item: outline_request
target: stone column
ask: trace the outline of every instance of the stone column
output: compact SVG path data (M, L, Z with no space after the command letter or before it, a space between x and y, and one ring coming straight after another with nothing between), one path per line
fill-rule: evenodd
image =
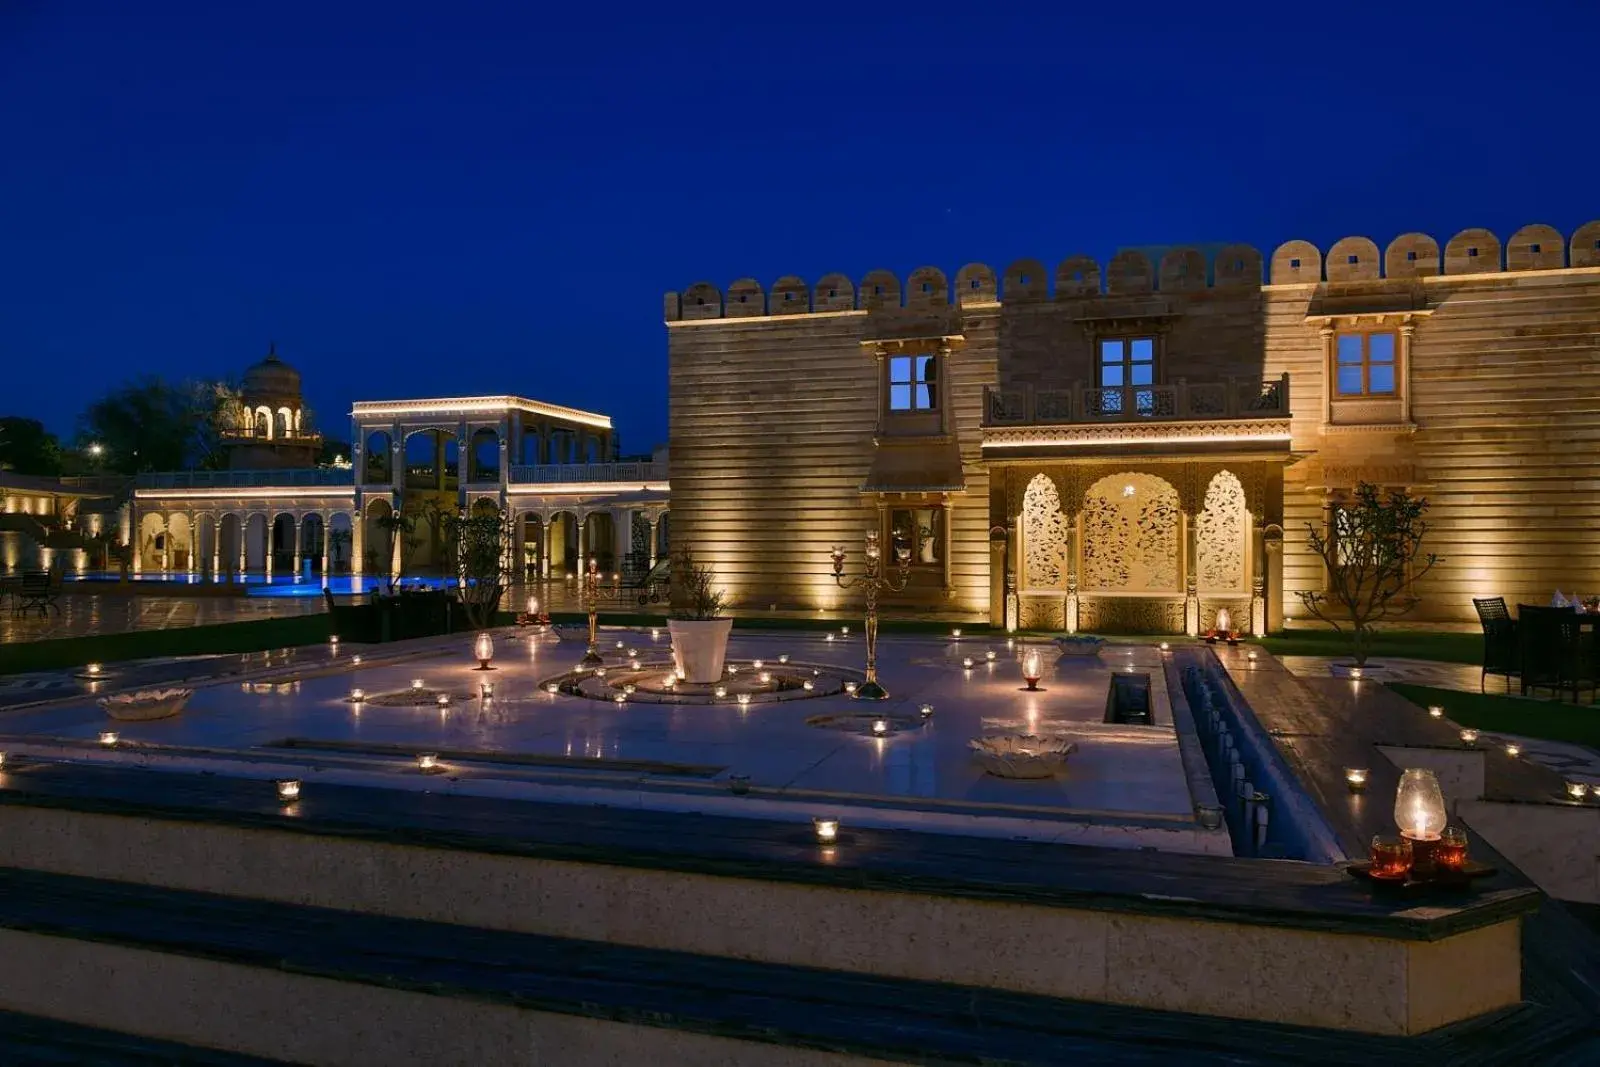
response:
M511 454L509 437L512 432L512 424L510 420L502 420L500 426L499 449L499 481L502 486L506 485L510 480Z
M458 487L459 492L458 503L466 502L465 487L469 483L471 450L470 443L470 431L467 423L463 421L457 427L458 452L457 463Z
M1022 527L1022 516L1018 514L1009 517L1007 523L1007 555L1008 563L1005 579L1005 616L1004 621L1007 632L1013 632L1019 628L1020 620L1019 581L1020 531Z
M1411 423L1411 407L1409 389L1410 370L1415 324L1410 321L1404 321L1399 328L1399 350L1396 354L1397 358L1396 373L1397 377L1396 386L1400 404L1400 423L1405 424Z
M1266 560L1265 529L1260 517L1252 515L1250 539L1251 579L1251 633L1257 637L1266 637L1268 626L1265 593Z
M164 574L170 573L171 551L171 535L170 516L163 516L162 548L160 562L160 571Z
M588 518L587 514L582 514L577 519L576 525L577 529L577 572L580 576L587 572L586 529Z
M659 521L659 512L647 512L647 521L649 533L648 554L648 568L653 570L657 563L657 544Z
M1335 330L1331 324L1324 324L1319 332L1322 341L1324 389L1323 404L1323 425L1331 425L1333 421L1333 398L1335 394L1337 370L1335 359Z
M1065 520L1066 537L1067 573L1066 579L1067 589L1064 606L1064 628L1068 634L1076 634L1079 629L1080 604L1078 568L1080 556L1079 552L1078 511L1068 510L1063 512Z
M331 546L331 512L325 511L321 513L321 520L323 536L321 558L321 574L322 580L326 585L330 572Z
M221 580L223 576L221 557L221 517L214 514L212 518L213 540L213 549L211 565L211 572L213 580Z
M247 572L248 559L247 554L248 531L250 523L250 517L248 513L242 513L239 520L238 545L238 572L241 577Z
M275 531L275 516L269 512L265 517L264 563L266 579L270 582L273 575L273 565L274 559L273 542Z
M353 577L361 577L364 573L364 531L363 512L358 509L350 514L351 522L351 573Z
M405 482L404 461L404 441L401 436L401 429L398 423L393 427L390 446L390 463L391 489L397 500L403 490Z
M1200 634L1200 602L1198 594L1198 542L1198 513L1186 509L1183 516L1183 573L1185 585L1185 632L1187 636L1194 637Z
M304 530L304 517L297 514L293 518L293 575L297 580L302 576L303 570Z
M551 521L546 517L541 523L540 576L546 580L550 579Z

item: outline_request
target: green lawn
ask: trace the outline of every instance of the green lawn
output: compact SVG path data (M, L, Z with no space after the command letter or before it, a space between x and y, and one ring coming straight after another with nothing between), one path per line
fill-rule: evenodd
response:
M1370 658L1377 661L1386 656L1478 665L1481 661L1483 640L1480 634L1465 632L1437 632L1421 630L1389 630L1379 632L1374 636ZM1276 655L1340 656L1348 654L1348 637L1329 630L1297 630L1259 640L1262 647Z
M1600 749L1600 706L1576 705L1509 695L1464 692L1403 683L1389 683L1387 687L1421 707L1440 705L1454 722L1484 731L1573 743Z
M0 645L0 675L75 667L92 662L108 663L167 656L252 652L324 642L329 636L328 616L320 614L206 626L151 630Z

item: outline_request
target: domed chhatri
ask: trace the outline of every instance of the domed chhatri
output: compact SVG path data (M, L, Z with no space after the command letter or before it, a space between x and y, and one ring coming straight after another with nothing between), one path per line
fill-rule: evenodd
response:
M264 401L280 399L299 401L301 394L301 379L298 371L279 357L273 344L264 358L247 369L243 377L242 397L248 403L258 399Z
M299 372L279 357L274 343L265 357L245 370L237 405L223 437L231 469L272 469L309 467L314 465L321 447L321 437L311 428L309 414L304 411Z

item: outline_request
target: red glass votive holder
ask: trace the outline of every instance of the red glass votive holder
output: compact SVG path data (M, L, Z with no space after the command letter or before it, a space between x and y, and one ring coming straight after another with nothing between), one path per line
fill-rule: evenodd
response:
M1392 880L1403 880L1411 872L1413 861L1413 844L1408 838L1386 835L1378 835L1373 838L1369 856L1369 873L1374 878Z
M1455 827L1446 827L1433 851L1433 859L1440 871L1446 873L1459 873L1465 869L1468 850L1468 841L1465 832Z

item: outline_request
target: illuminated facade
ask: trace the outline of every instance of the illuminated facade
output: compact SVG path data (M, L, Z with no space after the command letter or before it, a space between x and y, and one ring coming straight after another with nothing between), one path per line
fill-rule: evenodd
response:
M520 579L563 577L591 554L609 572L652 566L665 543L668 489L665 453L635 463L615 460L609 417L511 396L360 402L352 410L352 452L349 465L169 473L142 476L133 494L134 570L222 578L245 574L310 578L338 574L385 577L440 569L440 518L487 504L515 516L512 573Z
M1443 245L1413 232L1381 249L1367 238L1345 238L1326 251L1297 240L1265 257L1249 246L1121 252L1104 266L1088 257L1014 263L1001 274L972 263L950 280L937 268L850 278L741 280L722 292L705 282L667 296L672 451L677 479L673 535L714 566L741 610L843 608L829 578L829 549L875 527L912 557L912 584L889 605L1048 629L1195 633L1212 628L1224 608L1236 629L1274 630L1299 610L1297 591L1321 588L1326 575L1306 544L1308 528L1333 523L1341 500L1359 481L1410 488L1432 502L1427 548L1444 559L1418 586L1420 619L1471 619L1474 595L1544 603L1554 588L1600 590L1600 564L1590 536L1600 522L1600 462L1592 446L1600 418L1600 221L1566 236L1547 226L1525 226L1504 243L1486 230L1465 230Z

